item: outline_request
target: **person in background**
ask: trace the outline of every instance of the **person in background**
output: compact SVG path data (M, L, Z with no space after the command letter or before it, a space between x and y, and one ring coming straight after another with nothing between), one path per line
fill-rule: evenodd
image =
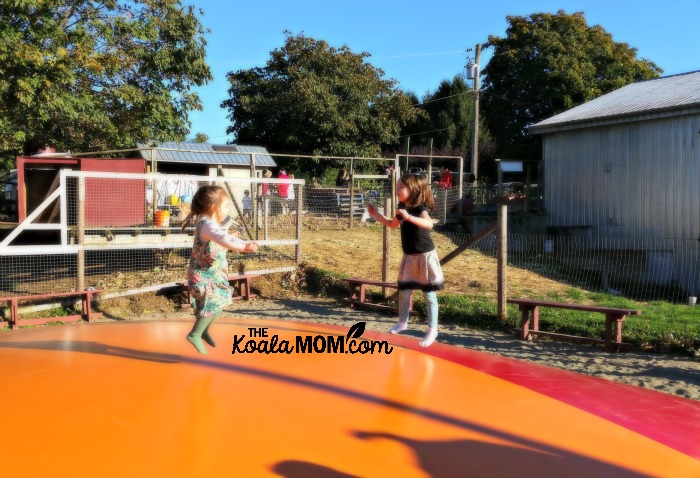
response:
M228 249L240 252L257 252L258 244L254 242L247 242L229 234L219 225L224 221L231 200L222 187L208 185L200 188L193 197L190 213L182 225L182 233L193 222L195 222L194 242L187 272L188 288L196 322L186 338L200 354L208 354L202 340L214 348L216 344L209 333L210 326L225 307L231 303L232 293L228 280L228 264L226 254Z
M287 195L287 200L292 201L296 199L295 191L294 189L294 185L290 184L288 188ZM289 173L288 176L291 182L295 177L293 173Z
M347 170L345 169L340 169L337 176L336 181L336 187L341 188L348 188L349 186L349 175Z
M270 195L269 183L262 183L262 195ZM266 169L264 171L263 169L262 177L266 179L267 179L271 178L272 174L270 170Z
M249 217L252 215L252 201L249 190L245 190L244 193L243 200L242 198L243 212L244 216Z
M278 197L286 199L288 195L289 185L288 181L283 181L278 185L277 189L278 193ZM285 180L289 179L289 177L284 169L281 169L278 175L278 179Z
M441 167L440 169L441 173L439 181L435 183L439 189L448 189L452 188L452 174L448 167Z
M413 174L404 174L396 184L396 196L399 202L395 218L388 218L378 212L376 208L371 204L366 208L372 216L384 225L390 228L400 227L403 253L398 275L398 284L399 294L398 301L399 323L391 329L390 333L397 334L407 329L410 308L412 289L419 289L423 291L426 304L429 326L425 336L418 344L422 347L429 347L438 336L438 304L436 291L444 288L444 277L435 246L430 236L430 231L433 227L433 222L429 214L430 210L434 209L435 202L428 183L423 177Z

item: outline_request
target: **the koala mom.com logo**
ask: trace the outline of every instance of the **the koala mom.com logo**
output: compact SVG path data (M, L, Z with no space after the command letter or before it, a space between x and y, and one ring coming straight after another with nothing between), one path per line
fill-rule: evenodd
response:
M293 343L288 340L280 340L278 335L268 336L268 328L248 328L250 336L242 335L234 335L234 340L232 348L232 354L241 353L260 353L265 354L280 353L285 354L300 353L371 354L379 353L392 354L393 348L387 341L365 340L359 340L365 330L365 322L358 322L351 327L345 336L327 335L318 335L296 336Z

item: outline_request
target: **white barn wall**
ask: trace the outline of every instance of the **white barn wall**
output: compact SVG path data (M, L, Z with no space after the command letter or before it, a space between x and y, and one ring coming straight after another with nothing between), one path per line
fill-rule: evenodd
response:
M692 239L700 238L700 116L694 116L550 133L544 136L545 204L549 216L548 224L559 226L591 226L596 236Z
M594 236L643 239L682 239L678 243L693 245L672 252L677 272L675 278L696 293L700 292L700 279L687 272L687 261L697 261L700 235L700 113L636 122L599 126L545 133L543 141L543 154L545 174L544 200L550 226L590 226Z

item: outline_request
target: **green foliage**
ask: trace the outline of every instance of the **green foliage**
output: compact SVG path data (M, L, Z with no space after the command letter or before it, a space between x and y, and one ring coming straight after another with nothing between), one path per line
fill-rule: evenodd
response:
M635 81L657 77L663 71L653 62L636 57L637 50L627 44L613 41L612 36L599 26L588 26L582 11L571 15L559 10L557 14L539 13L526 16L507 16L509 25L505 38L490 35L487 47L494 47L493 56L484 70L483 97L483 111L502 155L526 159L536 159L540 153L539 141L529 136L526 127Z
M415 118L418 113L407 96L395 87L396 81L383 79L383 71L366 62L369 53L354 54L347 46L335 48L301 34L294 36L288 32L284 46L272 52L266 66L228 73L230 85L229 96L221 105L228 110L232 124L227 129L227 133L233 133L240 143L263 145L274 152L313 155L378 157L382 145L397 141L402 126ZM321 164L308 161L280 160L282 165L297 171L311 170L314 176L319 176L323 168Z
M0 95L0 148L6 160L20 154L31 154L48 143L59 151L105 149L133 147L137 141L183 139L188 131L188 111L201 108L198 96L189 90L195 85L203 85L212 78L205 60L205 30L200 23L193 7L183 7L179 0L134 0L95 2L84 0L55 0L51 1L0 1Z
M433 147L443 150L446 149L457 150L464 154L469 150L471 143L474 115L474 98L472 88L466 84L462 76L454 76L453 81L443 80L435 91L426 95L420 105L422 110L426 113L405 129L404 134L411 134L411 144L429 146L429 138L433 138Z

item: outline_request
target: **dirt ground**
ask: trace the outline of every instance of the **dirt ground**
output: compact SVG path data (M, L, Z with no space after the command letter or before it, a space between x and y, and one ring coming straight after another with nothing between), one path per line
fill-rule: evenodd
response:
M382 233L378 228L365 226L345 230L303 231L303 260L311 266L345 273L353 276L382 279ZM445 291L454 294L479 294L495 298L497 289L496 260L469 248L444 266L444 272L446 284ZM540 291L549 294L554 294L568 290L569 286L556 282L526 270L508 267L508 285L510 293L525 288ZM389 232L389 255L388 280L395 280L402 254L398 229ZM458 247L445 235L434 233L432 236L441 259Z

